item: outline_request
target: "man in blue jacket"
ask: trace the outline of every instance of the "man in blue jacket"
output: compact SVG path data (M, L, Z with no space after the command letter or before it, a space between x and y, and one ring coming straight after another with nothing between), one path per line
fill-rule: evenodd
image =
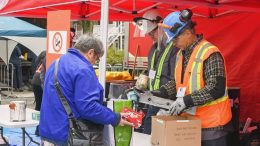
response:
M102 105L103 101L103 88L100 84L96 76L93 66L104 53L102 42L94 37L85 34L84 36L80 37L74 48L70 48L67 53L60 57L57 77L63 93L72 111L73 115L76 119L83 119L97 124L106 125L110 124L114 126L121 125L132 125L120 117L124 117L124 113L115 113L106 107ZM39 127L40 135L45 142L60 146L68 145L68 138L69 128L68 117L54 86L54 71L55 63L52 63L46 72L45 79L43 96L40 119L40 129Z

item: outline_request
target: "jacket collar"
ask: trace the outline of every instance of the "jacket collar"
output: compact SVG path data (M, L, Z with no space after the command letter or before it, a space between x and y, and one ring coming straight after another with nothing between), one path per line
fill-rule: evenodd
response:
M83 55L80 51L74 48L70 48L69 50L68 48L68 53L76 55L78 57L83 61L87 63L87 64L92 66L92 65Z

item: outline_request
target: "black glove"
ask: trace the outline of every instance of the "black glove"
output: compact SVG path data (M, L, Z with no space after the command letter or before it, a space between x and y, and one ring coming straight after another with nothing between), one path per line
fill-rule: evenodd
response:
M133 87L131 88L130 88L124 91L121 97L121 99L129 99L128 95L126 95L130 92L134 91L136 93L144 93L145 91L135 88L137 87ZM136 96L137 96L137 95L136 94Z
M141 89L139 89L135 87L133 87L133 90L138 93L145 93L145 91Z
M151 91L151 94L155 96L165 98L169 98L167 91L164 87L162 87L158 90Z

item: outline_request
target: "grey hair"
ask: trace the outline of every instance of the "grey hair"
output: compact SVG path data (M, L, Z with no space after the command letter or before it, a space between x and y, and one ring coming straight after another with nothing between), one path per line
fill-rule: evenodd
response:
M103 45L100 39L95 38L93 35L89 34L85 34L81 36L77 41L74 46L75 49L79 50L84 53L88 52L90 49L94 49L95 54L98 55L103 56L104 52Z

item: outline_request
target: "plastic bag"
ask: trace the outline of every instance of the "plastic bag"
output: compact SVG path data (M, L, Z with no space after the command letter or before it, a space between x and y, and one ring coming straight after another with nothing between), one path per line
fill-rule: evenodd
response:
M106 125L104 128L103 136L104 146L133 146L132 141L133 132L133 128L129 126L118 126L114 127L110 125ZM132 108L132 101L127 100L123 100L116 99L108 101L107 106L109 108L115 112L116 112L120 113L124 108Z

